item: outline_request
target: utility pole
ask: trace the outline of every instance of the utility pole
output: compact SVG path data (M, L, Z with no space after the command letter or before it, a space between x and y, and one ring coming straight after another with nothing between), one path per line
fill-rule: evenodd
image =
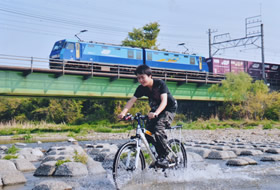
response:
M268 81L266 81L265 70L265 65L264 50L264 35L263 28L263 24L261 24L261 48L262 62L262 77L265 83Z
M209 58L211 58L212 57L211 52L211 29L208 29L208 33L209 43Z
M208 31L209 39L209 57L211 57L215 55L219 50L221 50L238 47L242 46L245 47L252 45L256 46L256 47L261 49L262 69L262 78L266 84L265 69L264 48L264 40L263 25L261 19L261 15L250 17L249 17L245 19L245 37L241 38L233 39L231 39L229 33L222 34L218 35L214 35L213 42L211 42L211 32L210 28ZM256 43L261 37L261 45L257 45ZM216 50L213 54L212 52L212 48L215 48ZM221 40L222 38L226 39L222 41Z
M217 32L217 30L214 30L208 29L208 33L209 45L209 58L213 57L212 56L212 49L211 45L212 45L211 41L212 35L210 34Z

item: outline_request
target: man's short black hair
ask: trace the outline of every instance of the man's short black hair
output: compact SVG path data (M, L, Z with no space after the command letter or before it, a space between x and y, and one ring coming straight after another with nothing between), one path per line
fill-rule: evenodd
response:
M150 67L144 64L142 65L140 65L136 68L135 75L145 74L149 76L153 75L152 74L152 71Z

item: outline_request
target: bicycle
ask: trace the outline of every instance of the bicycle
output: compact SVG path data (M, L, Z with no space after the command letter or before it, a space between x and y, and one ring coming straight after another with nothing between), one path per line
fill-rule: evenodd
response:
M133 116L130 114L126 115L123 120L130 121L137 120L136 134L135 136L131 136L129 141L120 146L114 158L113 167L113 179L117 188L121 184L125 183L125 180L128 180L138 173L142 172L146 167L146 162L150 162L150 166L156 170L161 169L165 172L166 169L175 168L173 169L183 168L187 167L187 156L186 151L183 145L180 140L173 138L170 139L167 144L170 152L168 156L169 163L167 167L162 168L157 166L157 154L153 146L149 145L149 144L144 134L152 135L151 132L145 129L145 121L148 116L138 113ZM173 131L179 129L181 130L181 126L174 126L165 130ZM145 151L144 146L146 149Z

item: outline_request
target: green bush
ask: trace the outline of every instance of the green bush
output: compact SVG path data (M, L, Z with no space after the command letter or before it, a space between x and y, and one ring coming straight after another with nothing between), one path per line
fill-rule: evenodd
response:
M264 124L263 127L264 130L272 129L273 128L271 123L266 123L268 124Z

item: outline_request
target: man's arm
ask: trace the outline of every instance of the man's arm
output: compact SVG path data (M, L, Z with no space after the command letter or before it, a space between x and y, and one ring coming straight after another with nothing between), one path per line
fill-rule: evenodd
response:
M134 96L132 97L131 97L129 101L127 103L122 111L118 116L119 119L122 119L127 113L136 101L138 99Z
M156 117L166 108L167 104L167 93L162 93L160 97L161 97L161 102L159 106L155 112L150 112L148 115L149 119L152 119Z

